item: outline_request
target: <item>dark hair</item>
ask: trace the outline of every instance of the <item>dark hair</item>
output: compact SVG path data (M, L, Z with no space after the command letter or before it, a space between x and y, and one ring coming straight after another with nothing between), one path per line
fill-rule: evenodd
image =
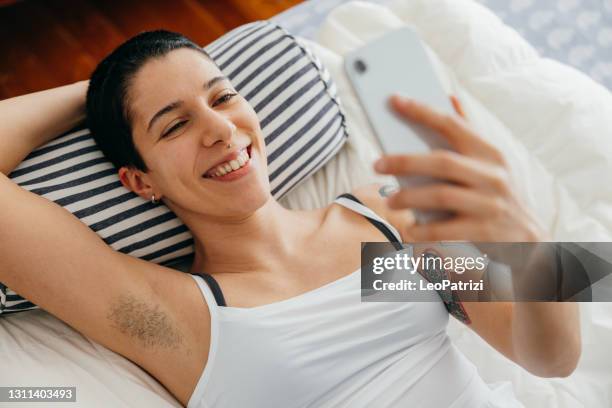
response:
M123 166L134 167L145 172L149 170L133 142L130 112L127 99L127 93L131 80L143 65L152 58L162 57L171 51L182 48L190 48L200 52L212 61L209 55L200 47L191 40L180 34L163 30L155 30L141 33L126 41L100 62L92 74L87 92L86 106L87 118L87 124L96 142L106 157L118 168Z

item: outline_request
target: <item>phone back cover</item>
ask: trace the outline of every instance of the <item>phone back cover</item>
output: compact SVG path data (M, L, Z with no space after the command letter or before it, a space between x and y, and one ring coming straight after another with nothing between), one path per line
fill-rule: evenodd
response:
M435 148L450 148L445 139L432 131L411 123L395 114L389 106L389 97L396 93L409 97L446 113L454 112L452 105L437 76L433 66L416 32L411 27L405 27L387 34L382 37L347 55L345 59L345 69L371 124L383 151L388 154L409 153L426 153ZM366 69L363 73L356 66L358 61L364 62Z

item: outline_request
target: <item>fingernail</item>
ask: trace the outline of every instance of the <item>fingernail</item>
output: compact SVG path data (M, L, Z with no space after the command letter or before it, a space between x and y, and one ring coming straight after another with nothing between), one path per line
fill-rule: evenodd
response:
M394 185L383 185L379 190L379 192L380 196L385 197L387 197L393 194L398 191L398 187Z
M379 172L382 172L386 170L386 164L384 160L385 159L379 159L375 162L374 166L375 170Z

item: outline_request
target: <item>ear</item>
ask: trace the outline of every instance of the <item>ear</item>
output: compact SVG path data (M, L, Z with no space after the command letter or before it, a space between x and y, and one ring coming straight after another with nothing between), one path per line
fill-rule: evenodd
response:
M154 193L159 200L159 198L154 189L147 174L135 168L123 166L119 169L118 174L120 180L123 186L148 201Z

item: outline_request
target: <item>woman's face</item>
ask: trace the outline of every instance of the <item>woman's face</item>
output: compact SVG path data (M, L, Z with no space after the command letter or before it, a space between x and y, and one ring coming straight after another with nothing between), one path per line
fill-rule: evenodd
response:
M134 77L128 90L127 105L129 109L134 142L149 170L147 173L132 169L120 169L120 178L136 193L147 199L153 194L158 198L162 196L166 204L179 215L183 211L218 216L236 216L247 215L263 205L270 197L264 141L258 119L250 104L236 92L229 81L211 61L202 54L192 49L182 48L147 62Z

